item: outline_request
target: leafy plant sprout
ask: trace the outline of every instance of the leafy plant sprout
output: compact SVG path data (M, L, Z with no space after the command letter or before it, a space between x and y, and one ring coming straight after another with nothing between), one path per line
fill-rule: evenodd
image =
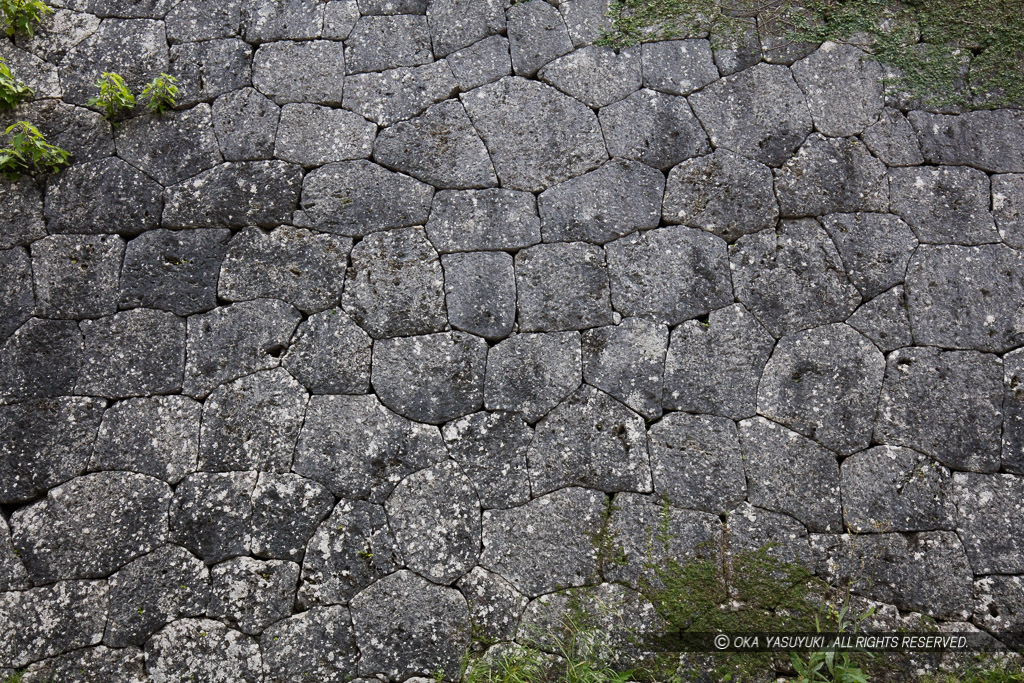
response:
M42 17L54 11L41 0L0 0L0 14L3 18L5 31L8 36L27 35L30 39L34 34L35 25L39 23Z
M4 58L0 56L0 108L13 108L33 95L34 91L23 82L16 80Z
M162 73L142 89L141 98L144 102L147 109L159 115L176 105L176 98L179 92L177 85L178 81L175 77L165 73Z
M37 128L27 121L18 121L7 128L4 134L11 137L10 146L0 149L0 173L12 180L26 173L57 173L70 164L71 154L65 150L48 143L43 135Z
M112 120L123 111L132 109L136 102L135 98L127 87L123 79L119 74L112 72L103 72L97 81L96 86L99 90L99 94L87 100L89 105L103 108L105 118Z

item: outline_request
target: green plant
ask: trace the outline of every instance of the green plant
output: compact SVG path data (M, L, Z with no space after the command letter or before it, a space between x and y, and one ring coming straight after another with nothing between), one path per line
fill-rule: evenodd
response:
M20 35L26 35L31 38L34 34L34 28L41 20L42 16L52 13L52 9L41 0L0 0L0 15L2 15L5 27L5 31L8 36Z
M4 679L1 683L22 683L23 680L24 670L18 670Z
M0 56L0 108L12 108L32 96L34 91L23 82L16 80L11 71L4 58Z
M28 121L19 121L6 128L4 135L10 137L10 146L0 149L0 173L9 178L16 178L25 173L57 173L70 164L71 153L48 143L42 133Z
M814 652L805 658L793 652L790 656L791 663L798 676L796 683L869 683L865 673L849 651L826 650ZM849 600L834 615L835 633L856 633L861 623L874 614L874 607L850 620ZM822 632L820 621L816 618L815 624L817 632ZM870 653L860 652L861 656L871 657Z
M145 85L141 94L141 99L145 101L146 108L159 115L176 105L176 98L180 89L175 85L179 82L175 77L162 72L156 79Z
M950 673L941 673L922 677L921 683L1024 683L1024 664L1019 657L1015 659L1011 659L989 655L978 655L978 661L974 664L961 671Z
M102 108L107 119L112 120L124 110L129 110L135 106L135 98L127 87L123 79L119 74L112 72L103 72L97 81L96 86L99 90L99 94L89 99L87 104Z

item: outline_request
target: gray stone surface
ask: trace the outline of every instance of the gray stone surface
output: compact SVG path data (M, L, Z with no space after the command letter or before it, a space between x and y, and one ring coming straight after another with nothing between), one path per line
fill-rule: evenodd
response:
M239 33L241 21L241 2L236 0L220 3L212 3L201 0L182 0L169 9L165 17L166 30L168 42L172 44L184 42L199 41L234 36Z
M723 147L773 167L781 166L801 145L812 129L812 119L805 97L787 68L776 65L760 64L717 81L689 98L690 104L707 131L715 148Z
M198 470L226 472L244 470L287 472L291 466L292 455L303 420L308 395L283 367L246 375L230 383L220 385L208 396L203 406L202 422L198 455Z
M588 44L600 38L605 30L611 28L611 19L608 15L610 7L610 0L561 0L558 4L559 9L565 22L574 45L579 46Z
M901 216L912 228L922 243L974 245L998 241L999 237L990 209L991 198L989 178L982 172L972 168L941 166L890 169L889 176L893 211Z
M1024 141L1024 115L1014 110L976 111L954 116L924 112L912 112L909 118L920 137L922 151L927 162L937 164L966 165L997 173L1024 172L1024 153L1021 148Z
M419 66L433 61L430 35L426 17L411 15L390 16L363 16L356 23L346 42L345 50L347 74L377 71L406 66Z
M196 469L199 441L202 406L188 397L173 395L129 399L116 403L104 412L91 454L90 466L91 470L125 470L155 477L174 485Z
M820 218L820 223L837 247L850 280L866 301L903 282L911 256L918 243L909 226L897 217L888 214L868 213L832 214Z
M72 651L51 659L35 663L23 671L23 683L45 683L49 681L62 680L89 683L111 680L123 681L127 683L145 683L144 658L140 648L108 648L101 645Z
M44 135L48 141L72 153L77 161L82 162L100 160L113 155L115 149L112 131L113 126L95 111L53 99L42 99L22 104L18 109L17 118L30 119ZM7 125L14 122L14 117L9 115L4 119Z
M115 135L115 143L119 156L166 186L180 182L214 166L222 160L213 127L212 108L206 104L200 104L183 112L169 112L159 117L145 116L129 119L118 126Z
M872 342L846 324L830 324L788 335L780 340L764 369L758 389L758 412L763 415L820 443L841 455L850 455L867 447L871 437L876 405L886 366L884 356Z
M487 250L512 250L530 246L541 241L541 223L537 213L537 199L527 192L496 188L492 189L456 191L444 190L436 193L425 224L428 237L439 252Z
M867 148L854 138L845 139L829 138L816 134L808 138L797 154L775 172L776 190L782 217L797 218L839 212L872 211L883 212L889 209L889 192L885 166L871 155Z
M600 247L581 242L569 242L538 245L519 251L514 258L519 329L524 332L578 330L611 323L613 319L605 254Z
M1024 622L1024 579L1018 576L989 576L975 581L975 607L972 621L987 630L1000 633L1011 645L1019 647L1020 638L1010 634Z
M599 114L600 123L610 156L632 159L665 171L684 160L711 152L706 133L684 98L667 94L644 88L615 103L602 108Z
M487 347L484 340L469 334L454 332L378 340L374 345L371 382L382 403L398 414L418 422L439 424L479 410L482 406Z
M330 492L321 484L294 474L261 473L251 496L252 514L249 538L249 546L253 555L259 558L301 560L307 544L320 522L331 512L335 501Z
M516 75L529 77L535 75L539 69L556 58L571 52L574 48L566 26L557 9L552 4L527 2L514 4L506 13L508 34L513 68Z
M400 67L380 72L353 74L346 77L344 106L381 126L387 126L416 116L432 105L452 97L458 86L453 70L444 60L416 67Z
M257 472L208 473L202 472L189 475L176 487L170 509L170 540L181 545L209 565L247 553L249 527L252 514L250 495L257 482Z
M157 479L133 473L101 472L78 477L49 491L46 498L16 511L11 518L12 539L31 578L36 585L66 579L101 578L110 574L131 560L156 548L168 538L168 508L171 498L171 488Z
M241 19L241 28L246 41L253 43L260 43L279 40L301 40L319 37L323 26L324 4L313 0L249 0L242 4Z
M450 67L459 87L465 92L512 74L512 69L508 39L503 36L491 36L470 46L448 55L446 61ZM474 2L474 7L480 4ZM435 42L435 53L437 47Z
M874 434L877 442L910 447L925 453L952 469L986 472L997 471L1000 463L1000 428L1002 420L1003 369L999 357L973 351L944 351L939 349L911 347L894 351L888 355L884 384L880 396Z
M1024 384L1024 364L1022 360L1024 352L1019 350L1007 354L1003 357L1004 377L1003 423L1002 430L1002 463L1004 470L1018 474L1024 474Z
M461 95L463 104L489 151L502 186L512 189L537 192L599 166L608 156L597 117L589 108L545 84L516 77L507 77ZM555 117L562 123L557 127L548 127L545 122ZM544 3L527 3L519 7L528 8ZM507 114L515 111L515 117Z
M708 155L685 161L672 169L668 175L662 215L665 222L700 228L721 237L730 243L744 235L775 226L779 215L779 207L774 191L771 171L764 165L723 148Z
M132 18L128 19L107 19L87 38L68 50L61 64L66 67L71 66L62 70L61 87L66 101L82 106L95 94L95 83L102 72L115 72L122 76L127 86L137 92L143 85L169 69L166 35L163 22L150 19Z
M662 380L669 334L667 326L641 318L625 318L619 325L594 328L582 334L582 364L584 381L607 393L648 419L660 417L662 410Z
M216 308L208 313L191 316L188 321L187 358L182 392L197 398L203 398L219 385L257 371L277 367L290 339L300 320L300 313L285 302L275 299L260 299Z
M544 240L549 242L582 240L587 242L601 244L638 230L658 227L660 211L666 181L660 172L639 162L623 160L609 162L595 170L549 188L539 195L537 200Z
M292 102L308 102L326 105L340 105L343 100L343 85L346 66L345 51L341 42L322 40L305 41L283 41L267 43L257 50L253 59L253 86L261 93L280 105Z
M719 79L719 72L713 60L713 55L710 43L703 39L688 39L645 43L641 44L643 75L643 87L675 95L688 95Z
M604 393L585 384L539 421L527 455L532 493L537 496L568 486L583 486L608 492L624 491L651 492L652 484L647 440L642 417Z
M120 237L108 235L52 235L34 242L31 247L32 263L31 267L36 303L35 313L41 317L79 319L100 317L116 313L119 276L126 245Z
M399 122L381 132L373 145L374 160L390 169L406 173L439 189L464 189L492 187L497 185L497 178L487 150L460 102L451 100L431 106L422 114L408 121Z
M212 683L259 683L262 679L261 654L256 640L213 620L204 619L180 619L163 628L148 641L145 648L146 654L147 672L154 683L169 683L188 679L203 680Z
M300 324L286 354L282 357L282 364L311 394L357 394L368 393L371 364L371 339L348 315L338 308L333 308L311 316Z
M107 615L108 593L105 581L62 581L52 585L32 588L27 590L0 594L0 626L8 635L0 646L0 666L22 667L34 661L100 643Z
M182 183L166 188L162 226L166 228L211 227L228 227L237 228L253 225L269 228L290 220L298 201L302 181L301 170L298 166L279 161L223 163Z
M434 191L432 187L400 173L394 173L368 161L352 161L330 164L308 173L303 180L301 201L294 217L294 224L344 235L361 236L380 230L421 225L427 220Z
M238 38L230 38L174 45L170 49L170 69L177 75L179 92L176 98L177 106L190 106L200 102L212 100L220 95L229 93L252 84L252 63L253 47Z
M83 338L78 326L72 321L54 321L32 318L27 321L5 340L0 351L0 399L22 399L40 397L54 397L73 393L83 353Z
M347 238L316 233L305 229L282 226L268 233L255 228L243 230L231 239L220 272L217 293L221 299L232 302L264 298L277 298L288 302L301 311L308 313L319 312L336 304L340 298L351 241Z
M1024 247L1024 174L1004 174L991 177L992 193L992 211L1002 240L1008 245L1019 249Z
M454 52L478 43L491 34L501 33L506 26L505 3L501 0L436 0L427 4L426 14L431 34L434 54L438 59L448 56Z
M210 593L207 616L218 619L246 634L257 635L269 625L291 615L300 569L296 563L279 560L262 561L246 557L228 560L213 567L210 571Z
M444 302L444 279L440 259L421 228L406 228L373 233L367 236L353 248L342 299L343 308L374 339L389 337L423 334L442 331L446 325Z
M751 311L773 336L778 337L821 324L845 320L861 302L861 297L845 273L840 255L832 241L816 220L807 219L795 221L783 221L777 231L767 230L742 237L729 249L736 298Z
M512 255L498 252L471 252L466 253L442 254L441 259L445 280L445 300L449 323L455 328L489 339L499 339L508 336L514 327L516 312L516 289Z
M371 155L377 128L375 124L354 113L341 109L334 109L312 104L287 104L282 108L275 148L276 158L310 167L338 161L367 158Z
M807 98L808 105L817 131L831 137L843 137L858 134L878 120L883 108L883 66L854 45L825 42L812 54L794 64L791 71Z
M98 161L76 164L53 179L46 195L44 209L49 233L118 233L126 235L135 235L160 225L162 207L161 186L140 171L115 157Z
M728 511L745 500L747 488L737 429L734 423L728 418L672 412L650 429L650 457L656 498L665 498L671 505L720 514Z
M6 182L0 186L0 220L3 220L5 227L4 233L0 237L0 249L8 249L17 245L26 245L46 235L46 228L43 216L43 196L40 190L30 178L23 178L15 182Z
M811 555L807 529L802 523L787 515L773 512L757 507L745 502L729 513L725 523L725 527L732 553L752 553L766 547L769 555L784 562L798 562L806 566L811 561Z
M273 156L274 146L280 118L280 108L264 95L252 88L244 88L218 97L213 103L212 110L214 130L224 159L228 161L241 161L267 159Z
M375 396L338 396L311 396L297 446L292 471L324 484L336 496L352 500L366 499L381 503L402 479L416 471L441 461L448 456L437 427L416 423L395 414L383 406Z
M617 52L610 48L588 45L556 59L540 69L538 75L540 79L594 109L605 106L622 99L641 87L641 66L639 49L629 48Z
M278 622L267 628L260 640L264 669L264 682L269 683L284 683L294 680L295 676L309 677L324 683L348 683L356 673L356 664L359 654L356 648L349 610L341 606L314 608Z
M33 284L33 271L28 251L23 246L0 251L0 301L4 301L0 306L0 339L6 339L31 317L36 307Z
M525 503L529 498L529 483L526 457L534 432L517 414L501 411L487 412L481 411L446 424L441 431L451 458L459 465L475 487L480 503L484 508L507 508Z
M9 527L5 520L0 519L0 591L6 592L28 588L29 584L28 574L20 558L16 553L11 538Z
M554 590L593 582L598 570L598 557L591 538L601 529L607 502L605 494L580 487L568 487L533 499L527 504L506 510L488 510L483 513L483 548L479 565L504 577L521 593L529 597L535 597Z
M885 108L881 113L877 122L865 129L860 138L873 154L890 167L919 165L924 162L916 132L904 114L897 109Z
M499 575L477 566L455 584L467 601L474 631L484 638L496 641L507 641L514 638L521 614L528 601L506 580Z
M745 307L736 304L710 313L706 324L697 320L687 321L673 330L666 357L663 402L665 408L717 415L739 419L754 416L757 386L763 369L771 353L774 341L765 329Z
M679 226L672 226L630 235L607 245L608 270L610 274L613 306L621 315L647 317L663 323L673 325L704 314L733 302L732 284L730 280L727 247L723 240L700 230Z
M871 339L880 350L886 353L902 347L909 346L913 343L903 287L897 286L861 305L847 320L847 324Z
M1018 574L1024 571L1024 546L1017 535L1005 532L1013 527L1020 514L1024 478L1010 474L986 475L969 473L955 473L953 480L953 493L958 513L957 530L975 574Z

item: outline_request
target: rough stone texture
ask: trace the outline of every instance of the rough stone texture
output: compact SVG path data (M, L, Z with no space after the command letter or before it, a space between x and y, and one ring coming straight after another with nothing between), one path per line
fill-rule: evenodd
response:
M326 488L318 483L294 474L281 474L261 473L252 494L252 514L249 541L250 550L257 557L275 559L301 560L307 543L319 524L330 512L334 505L334 498Z
M535 437L530 446L527 458L533 495L540 495L568 486L583 486L608 492L623 491L651 492L652 487L646 435L642 418L601 391L584 384L538 422Z
M344 310L373 338L426 334L442 331L446 325L443 284L444 280L440 259L421 228L407 228L374 233L366 237L353 248L342 299Z
M289 302L301 311L311 313L321 311L337 303L341 293L351 240L331 235L318 234L307 230L283 226L269 233L253 228L242 231L231 240L221 267L217 295L230 302L264 298L276 298Z
M897 109L885 108L881 113L877 122L865 129L860 138L874 155L890 167L919 165L924 162L917 136L906 116Z
M216 621L208 619L181 619L170 624L152 637L146 644L147 671L154 683L169 683L188 679L203 680L212 683L259 683L262 679L261 655L257 641Z
M807 566L811 558L807 529L804 525L790 516L765 510L745 502L729 513L725 523L725 528L733 553L755 552L770 544L767 550L769 555L784 562L798 562Z
M1002 464L1006 471L1024 475L1024 385L1024 364L1022 360L1024 352L1018 350L1003 356L1004 376L1004 394L1003 409L1004 419L1002 429Z
M582 333L583 377L587 383L607 393L648 419L654 419L661 415L663 371L669 334L666 326L641 318L625 318L619 325L595 328Z
M50 321L32 317L6 339L0 351L0 400L61 396L73 392L82 358L83 348L82 334L74 321Z
M809 56L795 63L792 68L793 75L807 97L807 102L817 131L829 137L843 137L859 134L867 127L876 122L883 108L883 86L882 79L884 67L857 47L830 42L826 42Z
M348 683L356 673L356 664L359 654L356 646L348 608L337 606L321 607L315 608L283 620L267 628L260 640L264 669L264 682L269 683L286 683L293 680L296 675L310 677L323 683Z
M357 21L346 42L345 51L347 74L384 70L397 67L418 66L433 61L430 36L426 17L410 15L391 16L364 16Z
M492 36L449 55L445 60L450 67L460 89L467 91L497 80L512 73L512 69L508 39L503 36ZM473 2L474 8L482 4ZM436 2L431 6L437 6ZM437 48L435 42L435 53Z
M373 348L372 382L377 395L386 406L400 415L419 422L439 424L479 410L482 405L487 346L484 340L465 333L456 332L378 340Z
M589 45L559 58L544 66L537 75L540 79L594 109L602 107L622 99L641 87L640 51L635 48L628 48L617 52L611 49Z
M221 620L246 634L255 635L263 631L266 627L291 613L300 569L296 563L278 560L261 561L246 557L229 560L213 567L210 572L210 597L206 615Z
M918 244L917 240L908 225L895 216L875 213L855 213L851 214L832 214L821 218L820 222L838 249L851 283L858 289L865 300L873 298L903 281L911 256Z
M161 186L140 171L117 158L111 158L98 161L76 164L53 179L46 195L44 209L49 233L117 233L135 235L159 225L162 208Z
M253 87L279 105L295 102L307 102L326 105L341 105L343 100L343 87L346 64L345 51L341 42L320 40L302 42L296 41L270 42L260 47L253 57Z
M748 484L748 501L753 505L789 515L803 523L813 532L839 532L842 528L840 501L840 473L835 454L804 437L761 417L739 422L740 438Z
M35 661L99 643L102 637L107 614L108 592L106 581L62 581L50 586L35 587L24 591L0 593L0 626L5 634L9 634L0 645L0 666L21 667Z
M723 147L773 167L781 166L801 145L812 129L812 121L805 97L787 68L776 65L759 64L717 81L689 98L690 103L716 148Z
M520 251L515 256L516 289L519 329L525 332L548 330L558 331L583 329L612 323L612 313L605 253L600 247L579 242L536 245Z
M507 77L464 94L461 98L472 121L487 147L502 186L512 189L537 192L599 166L608 156L597 118L589 108L545 84L516 77ZM548 127L545 122L552 118L559 120L559 127ZM525 3L520 8L539 7L542 3Z
M260 299L217 308L208 313L192 316L188 319L187 359L183 392L197 398L204 397L219 385L257 371L278 367L280 357L300 320L300 313L285 302L274 299Z
M116 294L120 269L125 250L124 241L117 236L103 235L54 235L35 241L31 246L32 274L36 304L35 313L41 317L78 319L99 317L116 313L117 307Z
M502 32L506 24L504 3L500 0L436 0L427 4L426 13L431 34L434 55L439 59L445 57L458 50L468 47L494 33Z
M272 0L253 0L243 4L241 14L241 29L246 40L253 43L259 43L285 39L300 40L318 37L322 29L324 9L319 2L313 2L309 0L283 0L279 2Z
M641 44L643 73L642 78L644 87L674 95L687 95L719 79L719 72L715 65L710 44L707 40L698 39L645 43Z
M576 487L568 487L533 499L525 505L505 510L488 510L483 513L483 548L480 565L503 576L522 594L533 597L561 588L583 585L593 581L598 569L598 557L591 538L601 528L607 499L599 492Z
M184 547L210 565L234 557L246 554L248 547L248 533L252 510L250 495L257 481L257 472L232 472L228 473L198 473L187 476L177 487L170 508L170 539Z
M915 253L908 267L906 293L908 310L915 343L919 344L997 352L1007 351L1024 341L1024 324L1019 306L1024 288L1021 252L1001 245L986 245L974 247L950 246L922 246Z
M344 235L361 236L380 230L421 225L427 220L434 191L432 187L402 174L394 173L368 161L353 161L329 164L306 175L302 184L302 198L294 219L294 224Z
M991 180L992 190L992 211L1002 240L1008 245L1019 249L1024 247L1024 174L1006 174L993 176Z
M289 104L282 107L274 156L280 159L308 166L318 166L332 162L370 157L377 128L373 123L352 112L309 104Z
M990 209L990 179L982 172L972 168L944 166L940 167L901 168L890 169L889 176L893 211L901 216L912 228L920 241L924 243L974 245L998 241L999 237Z
M109 19L102 21L94 33L67 51L62 63L61 84L64 100L82 106L95 94L95 83L102 72L114 72L122 75L127 87L137 93L143 85L170 68L164 23L150 19L130 18L126 19Z
M202 406L188 397L175 395L127 399L112 406L104 412L92 451L90 468L94 470L122 470L140 473L161 479L173 485L196 469L199 441Z
M601 244L638 230L658 227L665 184L664 177L654 169L638 162L618 160L610 162L595 170L549 188L539 195L537 200L544 240L548 242L579 240Z
M324 484L338 497L382 502L391 492L395 485L410 474L443 460L447 454L437 428L412 422L393 413L378 402L374 395L364 396L312 396L309 402L296 450L292 471Z
M28 251L23 246L0 251L0 298L3 302L0 306L0 339L6 339L31 317L36 307L36 301L33 289L33 271Z
M529 498L529 483L526 457L534 432L517 414L502 411L488 412L481 411L461 418L445 425L442 434L452 459L458 463L475 487L481 505L485 508L509 508L526 502Z
M1008 474L989 475L956 473L953 480L954 496L958 513L957 530L971 563L975 574L1020 574L1024 569L1024 548L1019 537L1007 533L1021 513L1024 480L1019 476Z
M854 138L849 139L825 138L817 134L811 136L794 156L775 172L780 212L783 217L817 216L837 212L873 211L881 212L889 209L888 185L885 166L871 155L865 146Z
M537 213L537 199L529 193L503 189L486 189L482 190L451 191L446 190L435 193L429 217L425 224L428 237L439 252L486 250L512 250L530 246L541 241L541 223Z
M214 130L224 159L228 161L241 161L267 159L273 155L281 108L253 88L244 88L237 91L220 96L213 102L212 109Z
M710 152L707 135L684 98L666 94L644 88L620 101L602 108L599 114L599 119L610 156L632 159L662 170L666 170L684 160Z
M350 75L346 78L344 106L381 126L387 126L417 116L431 105L445 100L453 95L457 88L456 77L451 66L445 60L417 67L400 67L382 72L374 72Z
M806 219L797 221L783 221L777 231L767 230L742 237L730 249L731 268L737 299L751 311L773 336L777 337L825 323L844 321L859 305L861 297L846 275L840 255L830 238L815 220Z
M206 104L201 104L181 112L169 112L159 117L134 117L120 124L116 130L115 139L118 155L166 186L180 182L216 165L222 160L214 133L211 107Z
M495 641L510 640L515 636L520 616L527 604L527 599L523 596L506 580L499 575L477 567L461 579L456 585L467 601L474 629L484 638L489 638Z
M299 325L287 352L282 359L282 364L311 394L357 394L368 393L371 364L371 338L345 313L339 309L333 308L313 315Z
M6 227L0 238L0 249L8 249L17 245L26 245L46 235L46 229L43 217L43 198L40 189L27 177L14 182L6 182L0 186L0 218ZM67 172L60 177L65 177Z
M955 116L913 111L909 118L920 137L922 152L929 163L974 166L988 172L1005 173L1011 172L1018 173L1024 172L1024 153L1021 148L1024 141L1024 117L1019 111L1010 110L976 111Z
M170 66L179 81L176 102L178 106L190 106L251 85L252 81L251 68L253 49L250 45L236 38L198 42L192 42L181 45L175 45L170 48Z
M867 447L871 437L876 405L886 365L882 353L866 338L845 324L831 324L800 332L781 338L764 369L758 389L758 413L821 443L841 455L850 455Z
M903 287L897 286L860 306L848 319L846 323L873 341L880 350L886 353L902 347L909 346L913 343Z
M733 302L726 244L721 239L696 229L673 226L631 235L611 243L606 247L611 285L613 306L622 315L647 317L671 325L708 313Z
M16 553L12 542L8 525L5 520L0 519L0 591L13 591L28 588L29 584L28 574L20 558Z
M1019 629L1024 619L1024 579L1018 576L988 576L975 582L975 601L973 622L988 630L1001 633L1011 646L1020 647L1021 639L1011 634Z
M32 665L23 671L23 683L46 683L57 680L90 683L99 683L106 680L116 680L128 683L145 683L143 652L137 648L110 648L99 646L73 651Z
M165 228L210 227L244 227L250 225L270 227L289 221L298 201L302 180L300 167L279 161L225 163L165 190L165 208L162 224Z
M45 499L17 511L11 518L12 539L32 580L38 584L70 579L105 577L131 560L156 548L167 539L167 511L171 496L170 488L159 480L134 473L102 472L78 477L49 491Z
M779 208L774 191L771 171L764 165L724 149L720 149L708 155L685 161L672 169L668 176L662 213L665 222L700 228L721 237L730 243L744 235L775 226L779 215Z
M567 28L558 11L553 5L545 3L527 3L516 4L506 12L507 26L513 69L517 76L534 76L539 69L556 58L571 52L573 47Z
M1000 461L1000 428L1002 421L1003 368L998 356L971 351L944 351L939 349L911 347L894 351L888 357L875 426L876 442L910 447L925 453L952 469L991 472L998 469Z
M357 668L361 675L382 674L396 680L403 680L411 675L432 676L438 671L447 678L457 678L462 658L470 640L470 623L467 602L457 590L432 584L408 571L402 570L380 580L352 599L351 608L357 646L361 654Z
M449 323L455 328L489 339L499 339L508 336L514 327L516 312L516 289L512 255L498 252L472 252L466 253L442 254L441 259L445 280L445 300Z

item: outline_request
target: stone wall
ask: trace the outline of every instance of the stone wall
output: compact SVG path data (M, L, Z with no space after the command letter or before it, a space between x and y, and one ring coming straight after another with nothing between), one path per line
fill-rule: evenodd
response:
M65 0L34 39L2 42L0 53L37 94L4 120L29 119L76 157L73 167L51 178L0 182L0 677L26 667L25 681L347 681L359 676L401 681L440 670L453 679L472 634L509 641L557 589L591 584L636 598L649 533L667 499L674 541L666 553L684 562L703 541L755 548L767 542L834 581L850 580L897 621L909 611L996 634L1024 628L1024 307L1024 114L1012 110L938 114L884 96L879 66L853 47L715 50L704 39L653 43L616 52L592 46L604 22L602 0L518 3L490 0ZM113 126L85 106L100 71L118 71L134 89L163 71L182 79L178 112L136 115ZM625 565L600 563L593 539L604 531L620 546Z

